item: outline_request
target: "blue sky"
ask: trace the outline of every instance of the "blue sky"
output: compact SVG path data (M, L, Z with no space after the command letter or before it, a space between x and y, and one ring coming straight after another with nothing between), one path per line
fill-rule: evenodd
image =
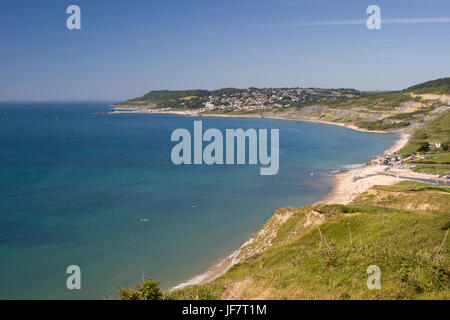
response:
M0 101L99 100L117 101L141 95L154 89L214 89L224 87L349 87L364 90L381 90L401 89L420 82L450 75L450 1L446 0L338 0L128 0L70 0L2 0L0 4ZM81 7L82 30L67 30L66 25L66 7L75 3ZM373 3L381 7L382 30L368 30L363 20L367 19L366 8Z

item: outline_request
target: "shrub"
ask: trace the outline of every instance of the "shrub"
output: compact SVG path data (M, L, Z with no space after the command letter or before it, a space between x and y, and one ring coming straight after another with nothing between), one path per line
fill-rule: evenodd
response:
M442 150L446 151L450 150L449 149L450 142L446 142L442 144Z
M136 289L126 287L119 290L119 298L122 300L162 300L162 295L161 290L159 287L160 281L154 281L151 277L150 279L136 286Z
M425 152L429 151L429 146L428 142L424 142L426 143L422 143L418 149L417 151L420 152Z

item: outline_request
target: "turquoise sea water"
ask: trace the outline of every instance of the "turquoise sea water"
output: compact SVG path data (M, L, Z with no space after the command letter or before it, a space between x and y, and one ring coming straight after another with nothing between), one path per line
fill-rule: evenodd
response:
M104 103L1 103L0 111L0 298L27 298L94 299L111 298L122 285L133 285L144 276L159 279L166 289L198 274L213 263L236 249L271 216L277 207L306 205L319 200L331 190L330 174L348 164L363 163L391 146L397 140L395 135L361 133L337 126L276 120L202 117L198 118L170 115L127 115L95 114L111 109ZM170 140L171 132L177 128L193 129L193 120L203 120L203 129L248 128L278 128L280 132L280 170L276 176L260 176L258 166L174 166L170 160L170 151L174 144ZM66 267L73 264L81 266L82 289L69 291L66 287Z

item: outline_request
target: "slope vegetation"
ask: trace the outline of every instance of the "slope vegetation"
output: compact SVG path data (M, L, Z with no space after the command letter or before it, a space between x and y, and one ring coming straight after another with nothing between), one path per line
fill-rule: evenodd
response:
M450 299L450 270L449 241L445 238L450 226L450 188L415 182L403 182L389 187L377 186L362 194L350 205L317 205L298 208L282 208L270 219L261 231L253 236L250 248L244 252L242 261L234 266L225 274L211 283L191 286L165 294L167 299L398 299ZM366 270L370 265L377 265L381 270L381 290L369 290L366 284L368 277Z

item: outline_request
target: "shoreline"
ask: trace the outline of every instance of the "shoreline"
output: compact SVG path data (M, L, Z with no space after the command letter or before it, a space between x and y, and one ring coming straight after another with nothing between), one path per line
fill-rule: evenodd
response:
M145 109L133 109L133 107L128 108L124 107L120 107L110 106L114 108L115 111L107 112L107 114L166 114L187 116L198 117L214 117L237 118L265 119L267 119L290 121L303 122L307 122L325 124L338 126L361 132L374 133L381 133L386 134L391 132L384 131L378 130L371 130L360 128L354 125L342 123L321 120L309 117L295 118L288 118L280 116L268 115L267 116L247 114L219 114L201 113L197 113L194 111L172 111L166 110L160 111Z
M327 204L348 204L357 196L375 185L391 185L407 179L403 178L400 178L398 174L391 175L387 173L389 168L387 165L377 165L365 164L363 167L352 169L343 173L338 174L334 176L335 180L334 186L328 196L318 203ZM405 133L401 133L399 139L388 149L383 152L383 155L392 154L403 148L407 143L409 141L410 135ZM412 179L413 172L408 169L408 171Z

